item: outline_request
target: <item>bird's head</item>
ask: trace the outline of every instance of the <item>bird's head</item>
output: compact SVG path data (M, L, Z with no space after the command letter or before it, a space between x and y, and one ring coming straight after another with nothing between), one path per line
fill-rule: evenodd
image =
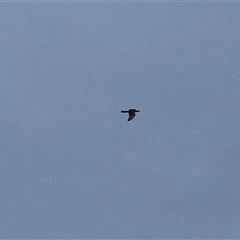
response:
M128 111L129 113L133 113L140 112L140 110L134 109L129 109Z
M141 111L134 108L131 108L130 110L129 108L129 112L139 112Z

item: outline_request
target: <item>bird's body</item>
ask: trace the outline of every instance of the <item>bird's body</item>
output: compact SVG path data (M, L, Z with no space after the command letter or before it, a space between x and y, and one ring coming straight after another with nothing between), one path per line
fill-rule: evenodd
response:
M129 115L128 121L130 121L135 117L136 113L137 112L141 112L138 110L134 109L131 109L127 110L123 110L120 112L124 113L128 113Z

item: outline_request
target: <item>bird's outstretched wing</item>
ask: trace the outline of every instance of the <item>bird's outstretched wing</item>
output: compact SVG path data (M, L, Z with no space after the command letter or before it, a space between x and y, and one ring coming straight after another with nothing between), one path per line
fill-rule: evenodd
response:
M128 122L129 121L131 121L135 116L135 114L129 114Z
M122 110L121 113L128 113L130 111Z

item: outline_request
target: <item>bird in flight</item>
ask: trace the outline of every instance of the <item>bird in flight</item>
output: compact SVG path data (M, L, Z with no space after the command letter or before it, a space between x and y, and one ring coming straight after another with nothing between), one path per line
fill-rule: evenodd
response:
M122 110L121 113L128 113L129 114L128 121L130 121L135 117L136 113L137 112L141 112L138 110L134 109L130 109L128 110Z

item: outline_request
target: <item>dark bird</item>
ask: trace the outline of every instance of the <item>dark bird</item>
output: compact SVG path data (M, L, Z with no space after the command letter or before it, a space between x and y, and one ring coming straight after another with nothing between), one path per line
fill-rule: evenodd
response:
M138 110L134 109L130 109L128 110L122 110L121 113L128 113L129 115L128 121L130 121L135 117L136 113L137 112L141 112Z

